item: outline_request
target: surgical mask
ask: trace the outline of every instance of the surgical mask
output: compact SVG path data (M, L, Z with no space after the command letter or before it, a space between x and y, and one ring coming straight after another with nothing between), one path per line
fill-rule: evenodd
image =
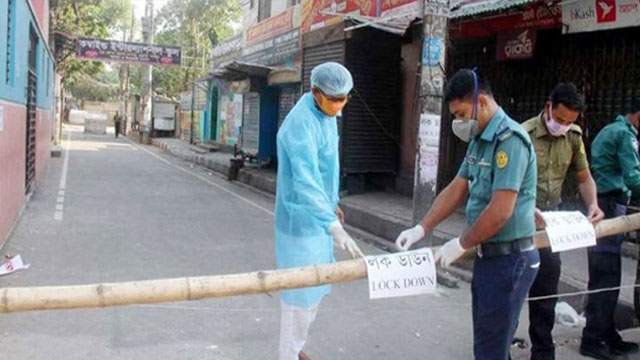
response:
M471 138L475 137L479 132L479 127L477 119L478 101L479 92L478 91L478 79L474 68L472 72L474 79L474 99L472 115L471 119L457 119L453 120L452 125L452 130L455 135L460 139L465 142L470 142Z
M556 137L564 135L569 131L570 125L565 125L559 124L554 118L553 120L552 112L552 108L553 107L549 106L548 111L548 115L546 121L546 125L549 132L552 136L556 136Z
M478 121L473 119L467 119L465 120L457 119L452 121L452 131L458 138L467 143L474 137L479 134L478 125Z
M342 101L329 101L322 93L321 98L321 102L319 105L320 109L326 114L331 117L334 117L340 114L341 111L345 106L347 102L347 97Z

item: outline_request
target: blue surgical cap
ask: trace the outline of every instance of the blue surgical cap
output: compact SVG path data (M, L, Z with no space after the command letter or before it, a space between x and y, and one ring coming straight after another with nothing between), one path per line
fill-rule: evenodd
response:
M310 80L312 88L317 87L328 96L344 95L348 94L353 88L353 81L351 73L341 64L334 62L326 62L315 67L312 71Z

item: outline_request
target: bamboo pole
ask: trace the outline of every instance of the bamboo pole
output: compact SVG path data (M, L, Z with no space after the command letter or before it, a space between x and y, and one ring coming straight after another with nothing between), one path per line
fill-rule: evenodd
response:
M0 288L0 312L7 313L22 311L102 307L192 300L253 294L358 280L368 276L364 259L356 259L329 264L315 265L299 268L285 269L226 275L164 279L115 283L106 283L82 285ZM600 237L640 229L640 213L602 221L596 228L596 236ZM535 233L534 240L538 248L550 247L545 231ZM473 255L474 251L469 249L468 255Z

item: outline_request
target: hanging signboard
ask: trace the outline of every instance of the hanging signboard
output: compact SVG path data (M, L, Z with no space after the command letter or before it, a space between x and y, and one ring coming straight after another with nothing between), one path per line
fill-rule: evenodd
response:
M375 256L370 256L365 258L367 269L370 299L376 299L428 294L432 294L436 293L437 277L434 258L431 249L425 248L413 251Z
M587 32L627 27L633 27L640 26L640 0L577 0L563 3L563 21L566 25L564 28L564 33L570 33Z
M496 55L496 59L499 61L509 60L528 59L533 57L536 40L536 30L532 29L526 29L513 32L503 33L497 36Z
M547 225L545 229L551 246L552 252L556 252L587 247L596 245L596 236L594 227L584 215L578 211L569 212L559 211L547 212L541 213Z
M76 58L100 61L112 61L147 65L172 66L181 66L181 47L176 46L154 45L149 45L141 43L122 42L118 41L88 38L77 38Z

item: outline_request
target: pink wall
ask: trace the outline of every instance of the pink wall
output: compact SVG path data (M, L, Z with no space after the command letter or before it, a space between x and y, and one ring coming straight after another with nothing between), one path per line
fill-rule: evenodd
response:
M36 15L37 20L42 31L46 41L48 41L49 25L49 0L29 0L31 3Z
M36 182L39 181L45 170L50 157L51 145L51 139L53 127L53 111L51 110L38 109L37 112L36 139Z
M0 200L0 247L7 237L9 231L16 220L24 204L25 198L25 171L26 107L4 101L0 101L3 111L4 126L0 134ZM38 109L36 123L36 181L40 180L46 169L50 158L52 126L52 110L46 110Z
M26 107L2 101L0 101L0 104L3 108L4 127L0 134L0 241L0 247L6 238L8 233L24 204L25 198L25 147L26 129L25 125L26 111Z

